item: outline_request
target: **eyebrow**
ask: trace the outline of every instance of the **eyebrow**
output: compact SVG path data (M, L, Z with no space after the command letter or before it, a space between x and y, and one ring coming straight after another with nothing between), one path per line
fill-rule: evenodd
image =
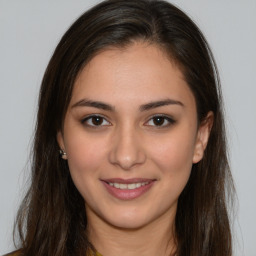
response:
M71 106L71 108L80 107L92 107L108 111L115 111L115 107L106 103L99 101L94 101L86 99L83 99L79 101ZM141 112L150 110L156 108L169 105L178 105L183 107L185 105L181 102L176 100L170 99L164 99L166 100L154 101L150 102L146 104L141 105L139 108L139 109Z
M79 101L73 105L72 106L71 108L80 107L92 107L104 110L110 111L114 111L115 108L112 106L108 104L98 101L94 101L86 99L83 99Z
M166 99L164 100L163 100L151 102L148 103L140 106L140 111L146 111L156 108L169 105L178 105L184 107L184 104L181 102L176 100L170 99Z

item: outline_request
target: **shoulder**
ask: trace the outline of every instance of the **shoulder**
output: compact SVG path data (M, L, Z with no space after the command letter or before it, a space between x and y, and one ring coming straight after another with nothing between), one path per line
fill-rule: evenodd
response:
M21 254L20 250L18 250L4 255L2 256L21 256Z

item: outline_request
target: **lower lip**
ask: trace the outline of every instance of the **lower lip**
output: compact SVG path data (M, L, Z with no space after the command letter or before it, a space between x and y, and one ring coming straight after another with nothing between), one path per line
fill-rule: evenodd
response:
M154 182L155 181L153 181L146 185L142 186L138 188L132 189L119 189L109 185L109 184L103 181L102 183L103 183L109 193L113 196L119 199L124 200L131 200L139 197L144 194L153 186Z

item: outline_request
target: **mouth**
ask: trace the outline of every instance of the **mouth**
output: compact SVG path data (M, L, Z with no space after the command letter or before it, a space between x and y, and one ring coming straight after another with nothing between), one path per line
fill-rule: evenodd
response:
M130 189L130 190L134 189L139 188L141 187L149 184L149 182L144 182L140 183L133 183L129 184L117 183L107 183L111 186L119 189Z
M125 180L117 178L113 179L101 180L103 184L111 195L119 199L124 200L129 200L134 199L139 197L145 193L152 187L156 180L154 179L144 179L138 178Z

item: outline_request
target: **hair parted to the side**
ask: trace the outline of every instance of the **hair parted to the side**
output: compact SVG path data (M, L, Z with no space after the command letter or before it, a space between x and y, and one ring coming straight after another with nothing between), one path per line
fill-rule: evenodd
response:
M175 227L177 246L177 256L232 256L232 248L231 235L227 205L227 193L232 195L233 185L227 159L225 132L222 109L222 99L217 69L210 49L203 35L191 19L176 7L164 1L144 0L110 0L102 2L83 14L66 32L59 43L47 67L41 86L33 151L31 186L20 208L16 222L19 232L22 255L31 256L59 256L84 255L94 248L88 240L86 232L87 223L84 200L75 187L71 179L67 162L62 160L58 153L59 149L56 138L57 132L61 130L72 93L74 82L81 69L98 53L109 47L126 47L137 41L141 41L158 46L180 67L186 80L196 99L198 118L198 123L202 122L210 110L214 113L214 122L208 144L202 161L193 165L190 179L179 199Z

